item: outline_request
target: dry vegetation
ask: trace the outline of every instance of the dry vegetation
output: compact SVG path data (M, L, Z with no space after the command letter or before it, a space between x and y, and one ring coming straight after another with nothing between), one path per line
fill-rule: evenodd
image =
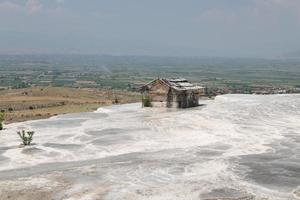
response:
M101 106L114 104L117 103L130 103L139 101L141 96L137 93L119 90L97 89L79 89L60 87L34 87L32 88L20 89L0 91L0 110L4 110L6 112L5 123L19 122L34 119L39 119L46 118L60 114L82 112L92 111Z

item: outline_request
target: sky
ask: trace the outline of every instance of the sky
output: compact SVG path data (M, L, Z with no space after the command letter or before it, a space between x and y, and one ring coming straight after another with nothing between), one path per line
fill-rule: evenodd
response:
M240 57L274 57L300 53L300 0L0 0L0 54L15 53L50 53L67 54L71 53L86 54L135 55L170 56L193 56Z

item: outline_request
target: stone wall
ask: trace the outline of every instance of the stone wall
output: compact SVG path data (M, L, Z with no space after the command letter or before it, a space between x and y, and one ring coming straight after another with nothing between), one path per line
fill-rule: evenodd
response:
M163 81L157 80L153 82L148 86L151 89L147 91L142 92L143 96L147 96L148 97L154 102L166 102L167 100L167 95L169 88L169 87L162 82Z

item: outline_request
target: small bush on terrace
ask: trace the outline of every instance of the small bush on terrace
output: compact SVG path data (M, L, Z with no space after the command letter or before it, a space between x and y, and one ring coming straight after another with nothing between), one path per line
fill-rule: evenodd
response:
M152 107L151 99L148 97L143 97L142 99L142 103L144 107Z
M5 118L5 113L4 112L0 112L0 130L3 130L3 122Z
M27 132L24 130L20 131L17 132L17 133L21 139L23 143L24 146L30 145L31 144L34 133L33 131L29 131Z

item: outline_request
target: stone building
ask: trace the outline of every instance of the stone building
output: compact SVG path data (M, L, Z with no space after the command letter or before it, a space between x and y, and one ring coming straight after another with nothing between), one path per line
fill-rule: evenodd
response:
M154 80L147 84L142 86L141 90L143 99L147 99L151 101L151 105L156 106L163 106L170 107L185 108L194 107L199 105L199 98L205 95L205 88L203 87L194 85L190 83L185 79L181 78L168 79L164 78L160 78L155 80ZM144 105L144 100L143 103Z

